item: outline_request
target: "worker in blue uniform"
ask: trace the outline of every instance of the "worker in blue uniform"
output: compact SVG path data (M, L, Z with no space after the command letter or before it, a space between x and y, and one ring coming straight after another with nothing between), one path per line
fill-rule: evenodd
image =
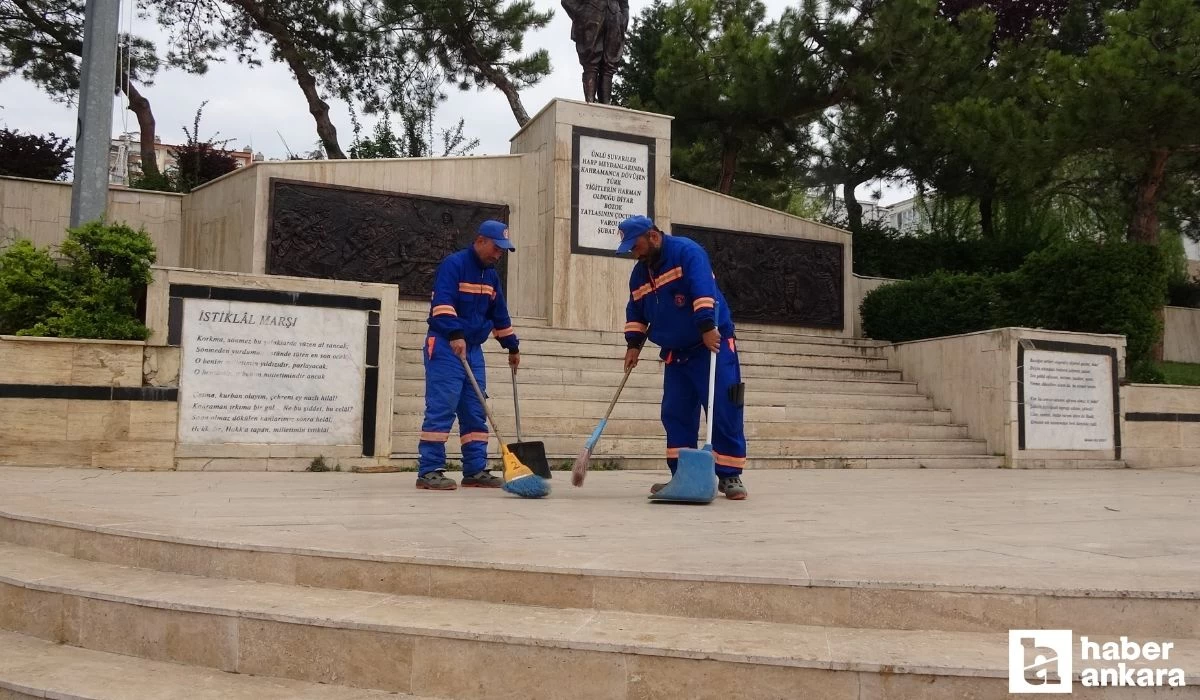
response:
M701 410L707 403L710 359L716 350L715 411L712 444L719 491L732 500L744 500L749 494L741 478L747 452L743 418L744 386L741 379L734 327L728 305L719 289L706 251L691 239L666 235L646 216L632 216L618 226L622 239L616 254L632 253L638 260L630 276L630 294L626 311L625 336L628 348L625 357L626 370L636 366L646 338L660 347L660 356L665 364L661 418L667 437L667 464L674 475L680 449L697 447ZM666 484L654 484L651 492L656 492Z
M486 392L485 364L482 347L490 334L509 352L508 361L514 372L520 363L519 340L513 328L495 265L507 251L515 251L507 225L499 221L489 220L482 223L472 245L445 258L436 271L423 353L426 380L425 411L420 438L417 489L454 490L459 486L445 474L445 444L456 416L459 423L463 469L462 487L503 487L503 479L487 471L488 426L484 409L468 380L461 359L466 358L481 389Z

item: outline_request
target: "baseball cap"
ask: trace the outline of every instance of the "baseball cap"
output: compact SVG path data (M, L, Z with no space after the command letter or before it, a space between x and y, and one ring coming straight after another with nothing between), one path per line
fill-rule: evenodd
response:
M493 240L498 247L510 251L516 251L515 247L509 238L509 230L507 224L494 220L486 220L479 227L478 234Z
M635 215L624 220L618 227L622 234L622 240L615 252L618 255L627 253L632 249L637 239L654 227L653 221L648 217L641 215Z

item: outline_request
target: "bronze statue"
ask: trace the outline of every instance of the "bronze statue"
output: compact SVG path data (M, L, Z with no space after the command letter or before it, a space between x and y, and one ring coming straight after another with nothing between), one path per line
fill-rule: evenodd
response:
M612 78L620 62L629 18L629 0L560 0L572 23L571 39L575 42L580 63L583 68L583 84L585 100L589 103L597 102L605 104L611 103L611 92Z

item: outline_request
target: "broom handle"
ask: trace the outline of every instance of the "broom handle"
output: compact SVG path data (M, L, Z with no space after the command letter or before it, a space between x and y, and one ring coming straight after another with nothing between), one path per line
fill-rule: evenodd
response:
M623 377L609 405L603 420L607 421L629 377L633 367L626 369Z
M513 366L511 370L514 404L516 426L516 430L518 438L518 443L523 442L521 427L521 419L520 415L516 376L517 369Z
M706 445L711 447L714 418L715 378L717 361L720 345L717 351L710 351L710 365L709 369L707 407L706 413L707 421ZM719 315L717 315L718 305L714 302L714 313L715 319L719 324Z
M504 443L503 439L496 428L495 422L488 408L485 397L474 376L466 357L464 356L459 357L468 378L478 398L482 405L493 432L503 449Z
M711 445L714 420L715 376L717 360L719 350L710 352L710 362L708 388L707 419L707 424L706 445Z

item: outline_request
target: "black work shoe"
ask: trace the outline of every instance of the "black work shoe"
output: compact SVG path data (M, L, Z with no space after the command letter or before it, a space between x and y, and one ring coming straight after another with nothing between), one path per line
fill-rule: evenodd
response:
M656 494L668 485L667 483L656 483L651 486L650 491L652 495Z
M435 470L422 476L418 476L415 484L417 489L434 490L454 490L458 488L458 484L453 479L446 477L443 470Z
M470 476L464 476L461 483L464 488L468 487L491 488L501 488L504 483L503 479L485 470Z
M748 495L748 491L742 482L740 476L734 476L730 477L719 477L718 490L731 500L742 500L746 499Z

